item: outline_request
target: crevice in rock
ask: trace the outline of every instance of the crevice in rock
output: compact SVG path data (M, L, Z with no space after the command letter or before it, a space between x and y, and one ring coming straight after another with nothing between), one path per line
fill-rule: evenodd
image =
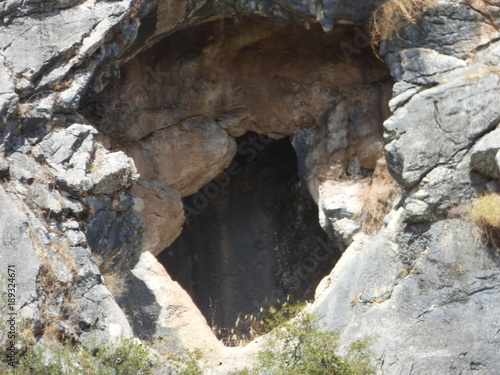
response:
M247 314L258 315L261 310L279 305L288 300L301 301L313 299L315 289L320 280L332 269L340 254L321 228L318 222L317 206L306 196L299 185L296 156L288 137L273 141L261 136L262 142L251 142L257 138L256 133L249 133L237 139L239 150L226 174L231 171L230 181L213 180L196 194L185 198L184 203L188 218L180 237L157 257L174 280L178 281L189 293L211 326L216 327L219 338L225 338L231 327L244 334L248 334L248 327L243 326L235 327L236 319Z

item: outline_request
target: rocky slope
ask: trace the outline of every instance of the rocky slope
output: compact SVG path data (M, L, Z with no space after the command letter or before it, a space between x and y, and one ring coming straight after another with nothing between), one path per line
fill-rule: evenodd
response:
M207 238L244 238L245 228L237 228L237 218L273 204L264 199L250 206L238 205L238 193L249 185L267 186L265 169L244 180L235 161L258 154L270 140L289 136L297 157L296 191L283 206L297 210L300 201L310 199L317 204L319 225L343 255L319 285L311 309L319 313L321 327L340 332L343 346L361 337L372 336L377 367L381 373L469 373L494 374L500 366L500 272L500 253L481 241L464 208L486 190L499 191L500 151L499 122L500 6L494 1L440 1L425 10L417 23L401 22L397 35L382 42L380 53L386 64L372 54L366 27L370 15L382 1L347 2L334 0L258 1L26 1L8 0L0 5L0 256L4 277L10 264L17 269L16 308L21 318L28 319L38 340L69 339L89 345L130 336L152 341L159 352L167 353L198 348L204 350L206 373L226 373L249 366L264 337L242 348L226 348L216 338L194 301L157 260L181 233L185 220L194 220L215 199L227 199L209 209L220 215L235 207L219 228L222 234L207 233ZM296 259L280 251L282 276L297 266L311 283L319 275L307 270L309 262L326 262L321 250L313 248ZM223 245L220 260L220 275L231 275L232 246ZM265 233L264 250L273 238L282 241L287 223ZM221 298L240 291L233 281ZM240 137L250 131L257 134L243 143ZM274 223L259 218L263 227ZM264 284L272 296L274 285Z

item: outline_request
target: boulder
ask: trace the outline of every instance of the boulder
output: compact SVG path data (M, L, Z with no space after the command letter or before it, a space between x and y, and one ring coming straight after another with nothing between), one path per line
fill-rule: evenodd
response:
M197 117L183 122L177 125L155 132L153 136L142 141L130 150L130 154L134 159L142 179L156 179L166 185L179 191L183 197L193 194L214 177L224 170L229 164L236 152L236 145L233 138L215 124L202 117Z
M173 281L163 267L150 252L142 252L139 261L131 272L133 276L131 287L126 297L122 303L126 309L130 311L133 316L140 316L142 311L148 317L148 321L139 326L134 327L135 332L143 337L148 337L155 340L156 344L168 353L182 353L183 349L193 350L198 349L207 355L214 356L224 347L212 332L203 316L196 307L188 294L177 282Z
M500 156L499 152L500 148L500 127L487 134L478 141L471 150L471 169L481 173L484 175L494 179L500 179L500 163L499 165Z
M493 255L479 242L474 239L474 229L471 224L457 219L440 221L429 225L406 225L402 223L404 214L402 208L398 214L393 216L391 223L374 238L355 241L344 253L331 274L321 283L330 287L320 289L314 307L321 317L321 326L341 333L341 342L344 348L357 339L372 337L372 348L379 359L379 369L385 374L397 374L408 371L427 372L430 360L433 367L432 372L441 374L476 370L487 373L500 365L498 355L498 340L494 337L499 328L499 323L495 312L500 303L499 295L496 291L499 287L498 255Z
M144 242L141 250L150 252L154 255L157 255L166 248L178 237L181 232L184 221L184 209L180 193L176 190L156 180L140 180L132 189L135 201L134 208L134 213L141 218L145 225Z

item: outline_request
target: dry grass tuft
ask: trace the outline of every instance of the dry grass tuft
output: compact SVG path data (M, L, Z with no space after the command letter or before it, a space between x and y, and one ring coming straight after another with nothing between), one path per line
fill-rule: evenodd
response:
M479 198L470 211L470 214L476 224L486 238L489 244L497 248L500 248L500 194L494 193L487 193Z
M276 305L268 308L261 308L259 313L240 313L235 323L234 328L219 328L212 322L212 330L217 337L225 346L230 347L244 346L256 338L268 333L295 317L306 307L306 302L299 302L294 304L290 304L290 297L287 297L287 301L283 303L278 300Z
M435 4L437 0L388 0L379 6L372 15L370 22L371 38L371 44L376 54L376 48L380 43L380 41L388 38L397 32L401 22L406 21L413 23L417 22L424 8Z
M62 322L71 320L74 314L74 308L71 296L72 292L72 286L71 282L64 282L59 279L51 265L45 262L41 267L37 278L38 292L42 296L39 308L43 323L41 329L44 337L50 340L56 340L62 342L66 342L74 339L61 329Z
M384 218L391 211L396 196L400 194L400 187L395 183L381 185L377 185L372 183L372 184L363 195L361 198L362 203L361 208L352 218L359 223L365 233L373 233L379 230L383 226Z
M114 262L114 258L110 258L104 259L101 255L97 254L93 254L94 261L95 261L101 273L102 278L103 278L106 286L116 300L119 300L125 293L127 289L127 283L125 275L117 271Z

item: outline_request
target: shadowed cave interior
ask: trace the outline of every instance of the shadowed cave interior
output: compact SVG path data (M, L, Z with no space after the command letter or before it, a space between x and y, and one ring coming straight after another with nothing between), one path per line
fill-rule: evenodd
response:
M254 133L249 133L237 139L238 153L226 171L208 184L196 194L185 198L184 203L188 218L179 238L157 257L174 280L178 281L189 293L209 323L221 339L233 328L243 334L247 334L248 327L243 326L234 327L239 316L251 313L257 316L260 310L279 305L288 299L293 302L313 299L317 283L331 271L340 254L318 224L317 206L300 187L297 169L297 158L288 136L279 140L272 140Z

